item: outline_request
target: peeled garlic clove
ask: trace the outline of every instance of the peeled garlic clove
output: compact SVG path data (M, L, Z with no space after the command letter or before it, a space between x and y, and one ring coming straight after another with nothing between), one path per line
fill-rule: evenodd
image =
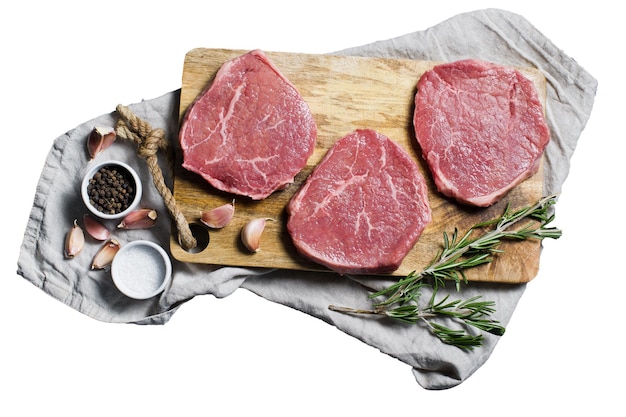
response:
M82 228L77 224L77 220L75 218L72 228L68 232L66 236L64 253L65 257L70 259L75 257L82 249L84 245L85 241L84 233Z
M114 129L107 127L94 127L89 136L87 142L87 146L89 154L91 159L93 159L100 153L109 147L116 139L116 133Z
M252 252L257 252L260 247L260 239L266 225L267 220L272 220L267 218L257 218L250 221L242 228L241 233L241 238L242 242L247 249Z
M200 221L207 226L211 228L217 229L225 227L233 218L235 209L234 204L235 201L233 199L232 203L225 204L207 211L202 212Z
M155 225L157 218L157 211L153 209L145 208L135 210L128 214L121 222L117 227L121 229L144 229L149 228Z
M85 229L90 236L97 240L103 241L107 240L110 236L110 231L101 223L90 215L86 214L83 219L83 224Z
M92 261L91 269L103 269L110 265L121 246L117 240L113 239L109 239L103 244L95 255Z

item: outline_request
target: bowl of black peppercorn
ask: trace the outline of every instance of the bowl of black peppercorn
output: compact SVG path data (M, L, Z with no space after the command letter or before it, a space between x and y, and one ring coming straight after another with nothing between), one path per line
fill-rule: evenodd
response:
M123 218L140 204L142 193L142 187L140 179L135 170L126 163L115 160L107 160L94 165L89 168L82 181L81 192L84 203L92 214L106 220Z

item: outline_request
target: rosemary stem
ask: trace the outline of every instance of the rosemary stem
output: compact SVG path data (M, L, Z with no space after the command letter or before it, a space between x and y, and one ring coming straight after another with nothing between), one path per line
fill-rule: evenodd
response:
M329 310L338 312L358 315L362 314L371 315L388 315L384 309L377 309L373 310L363 309L357 309L343 306L329 305L328 308ZM437 313L420 310L414 315L418 318L428 322L427 318L428 319L438 317ZM460 310L456 310L457 313L464 315Z
M355 314L380 314L380 312L376 310L371 310L357 309L346 307L341 306L329 305L328 308L332 311Z

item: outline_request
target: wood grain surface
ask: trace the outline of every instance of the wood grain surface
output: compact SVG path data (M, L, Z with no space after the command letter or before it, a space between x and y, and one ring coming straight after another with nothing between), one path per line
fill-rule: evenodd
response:
M391 275L402 276L426 266L440 249L444 232L452 233L457 227L462 234L473 224L499 216L509 203L513 209L532 204L542 197L543 177L542 167L538 173L515 188L498 203L488 208L471 208L462 206L438 193L425 163L420 156L414 137L412 118L417 82L422 73L437 63L424 61L270 52L265 53L296 87L310 107L318 127L316 147L306 166L291 185L260 202L215 190L198 175L181 168L181 153L177 152L174 182L174 197L197 235L206 239L206 229L198 226L201 212L235 200L235 217L224 229L208 231L208 245L203 250L185 251L173 235L171 241L171 252L175 259L184 262L218 265L328 271L323 267L306 260L295 251L286 229L285 205L334 142L357 128L374 129L399 143L416 161L427 182L433 219L400 267ZM476 268L467 274L470 281L516 283L529 282L538 273L541 248L540 241L503 243L504 253L497 256L491 264ZM224 62L249 51L199 48L189 51L184 60L180 105L180 119L193 101L212 80L215 74ZM262 236L260 250L256 253L249 253L240 242L240 231L246 222L255 217L265 217L270 219ZM536 85L541 101L545 103L545 80L539 70L519 68Z

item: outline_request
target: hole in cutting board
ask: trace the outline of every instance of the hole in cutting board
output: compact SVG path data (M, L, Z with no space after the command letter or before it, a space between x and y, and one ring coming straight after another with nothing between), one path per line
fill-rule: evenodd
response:
M209 231L203 225L196 223L190 223L189 225L191 233L195 238L197 242L197 246L186 251L189 253L197 253L201 252L208 247L210 240Z

